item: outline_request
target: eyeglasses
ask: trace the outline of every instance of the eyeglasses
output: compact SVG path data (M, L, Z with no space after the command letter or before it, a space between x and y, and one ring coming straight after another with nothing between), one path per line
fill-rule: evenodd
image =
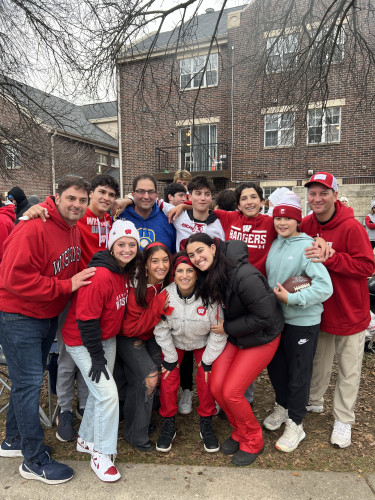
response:
M149 190L137 189L139 190L135 190L135 194L136 193L141 196L143 196L147 193L150 196L152 196L156 194L156 191L154 190Z

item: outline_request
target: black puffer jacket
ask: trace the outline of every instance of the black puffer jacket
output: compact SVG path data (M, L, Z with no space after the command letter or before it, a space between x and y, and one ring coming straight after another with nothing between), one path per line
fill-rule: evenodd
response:
M224 330L229 335L228 341L240 348L247 348L265 344L271 342L281 333L284 323L283 313L274 293L262 273L248 262L248 252L246 243L238 240L220 242L220 248L227 258L235 262L235 268L228 270L229 281L225 292L224 309Z

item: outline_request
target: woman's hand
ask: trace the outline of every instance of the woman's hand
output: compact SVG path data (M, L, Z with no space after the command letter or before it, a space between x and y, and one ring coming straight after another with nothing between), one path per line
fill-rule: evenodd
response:
M162 364L161 368L161 372L164 379L166 379L169 375L171 372L171 370L167 370ZM179 364L178 365L177 363L176 368L179 368Z
M170 297L168 291L166 294L166 298L163 308L164 312L169 306L170 302Z
M205 376L205 382L208 383L209 375L210 373L211 375L211 371L206 371L204 372ZM198 365L198 367L201 367L202 366L201 362L199 362Z
M283 303L286 304L288 303L288 296L289 292L279 283L276 284L279 286L275 287L274 287L273 291L275 294L278 300Z
M226 333L223 326L224 320L220 318L219 317L218 324L210 326L211 331L216 334L221 334L221 335Z

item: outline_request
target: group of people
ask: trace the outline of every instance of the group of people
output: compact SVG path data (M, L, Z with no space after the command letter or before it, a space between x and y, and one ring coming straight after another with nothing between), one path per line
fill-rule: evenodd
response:
M39 399L47 355L56 334L59 345L57 395L60 408L56 437L64 442L76 439L72 407L76 379L78 398L77 417L82 419L76 442L77 451L91 455L91 468L102 481L113 482L121 478L114 462L120 419L125 440L141 452L151 452L155 447L149 438L153 408L158 407L162 423L155 450L168 453L177 434L175 414L191 412L193 356L196 361L196 386L198 397L199 430L205 451L232 455L232 463L240 467L252 464L264 449L262 429L252 411L253 382L266 367L275 393L275 410L262 422L265 429L273 431L285 424L284 433L276 440L276 449L291 453L306 436L302 423L307 411L322 412L335 352L339 367L333 405L334 424L330 443L341 448L350 446L355 402L358 394L365 333L370 320L367 278L375 272L374 256L368 235L354 217L353 210L338 202L338 186L334 176L326 172L315 173L305 185L312 214L302 219L301 201L295 193L282 189L269 215L260 213L265 201L261 187L253 183L241 183L226 200L235 210L210 209L215 188L209 179L182 171L165 193L164 200L158 199L156 181L149 173L135 177L131 194L118 201L118 185L111 176L98 175L90 185L80 178L70 177L60 182L57 194L24 213L31 220L20 223L4 243L4 254L0 270L0 342L7 360L12 386L4 439L0 448L0 457L24 456L19 469L23 477L56 484L73 478L73 469L52 459L50 448L43 444L43 431L38 417ZM219 406L233 428L231 434L220 446L211 421ZM282 285L291 276L309 276L311 284L294 294ZM180 384L183 398L177 399Z

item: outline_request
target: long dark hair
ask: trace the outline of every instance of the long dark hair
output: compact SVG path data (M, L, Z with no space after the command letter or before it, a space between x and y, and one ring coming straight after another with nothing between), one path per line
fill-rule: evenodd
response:
M198 293L202 300L205 307L218 301L224 301L225 295L225 291L227 287L229 279L227 272L235 267L234 263L226 257L224 253L221 251L218 238L213 239L205 233L196 233L189 237L186 243L186 250L190 243L199 242L209 247L215 244L216 249L212 265L210 267L207 271L200 271L198 267Z
M148 259L157 251L162 250L167 254L169 260L170 266L169 271L164 279L163 283L163 287L167 286L171 282L172 266L172 260L171 255L167 247L162 244L157 242L153 242L148 245L145 248L142 253L142 258L138 266L137 282L137 286L135 290L135 295L136 303L145 310L148 306L146 299L147 293L147 278L146 267Z

